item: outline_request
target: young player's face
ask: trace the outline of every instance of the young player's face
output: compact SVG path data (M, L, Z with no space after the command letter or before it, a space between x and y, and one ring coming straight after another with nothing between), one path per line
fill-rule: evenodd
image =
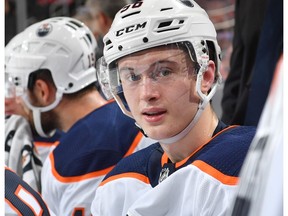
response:
M194 66L187 53L180 49L171 47L168 49L164 47L157 47L130 55L123 58L118 61L118 69L124 93L126 99L132 114L138 124L142 127L149 137L156 139L164 139L175 135L182 131L193 119L198 107L199 99L195 90L196 75Z

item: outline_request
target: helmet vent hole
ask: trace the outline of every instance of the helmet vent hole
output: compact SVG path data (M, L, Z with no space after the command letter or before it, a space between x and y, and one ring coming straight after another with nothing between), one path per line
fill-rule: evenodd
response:
M118 47L119 52L120 51L124 48L120 45Z
M88 34L86 34L87 38L89 39L90 43L92 43L92 39L90 35Z
M80 28L81 27L82 27L81 23L76 22L72 20L69 21L69 22L75 25Z
M143 40L144 43L147 43L149 41L147 37L144 37Z
M168 22L163 22L159 24L158 28L161 28L166 27L171 25L172 21L166 21Z
M170 31L177 30L181 27L175 27L173 28L168 28L170 29L165 28L167 29L158 30L157 33L160 33Z
M194 7L194 4L189 0L180 0L180 2L189 7Z
M69 83L68 86L68 88L72 88L73 87L73 83Z
M159 11L164 11L174 9L171 7L169 8L163 8Z
M76 30L77 30L75 27L67 23L66 26L68 26L73 29Z
M107 40L109 41L106 41L105 45L107 46L108 45L112 43L111 40Z
M181 28L182 27L183 27L184 20L182 18L181 20L177 19L172 19L174 20L168 20L167 22L167 20L160 23L159 24L157 29L157 33L165 32L170 31L177 30Z
M135 15L140 13L142 11L137 11L126 15L122 17L123 19L127 17Z

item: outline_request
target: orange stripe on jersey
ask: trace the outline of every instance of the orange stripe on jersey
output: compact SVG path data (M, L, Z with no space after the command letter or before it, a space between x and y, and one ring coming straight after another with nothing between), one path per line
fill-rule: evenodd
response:
M57 180L64 183L78 182L84 180L97 177L106 175L109 172L115 167L113 166L109 167L105 169L99 171L95 171L90 173L79 176L68 177L64 177L62 176L56 171L54 161L54 156L52 152L51 152L49 156L50 161L51 163L52 173Z
M238 177L230 176L226 175L221 172L203 161L197 160L191 164L197 167L204 172L208 174L218 180L224 184L229 185L236 185L238 182Z
M33 142L35 146L48 147L53 146L57 146L59 143L59 141L51 142L45 142L35 141Z
M133 153L136 147L137 147L143 136L143 135L140 131L135 138L132 144L129 149L126 153L124 157L125 157Z
M55 141L54 145L57 146L59 145L60 141Z
M17 213L17 215L21 216L22 215L19 211L9 200L5 198L5 201L10 207L12 209Z
M13 170L9 167L8 168L5 164L5 169L9 170L14 173L16 172Z
M161 166L163 167L165 163L168 163L168 157L166 153L164 151L164 153L161 158Z
M81 216L84 216L85 214L85 208L84 208L76 207L78 208L74 208L74 210L72 214L72 216L75 216L81 214Z
M187 161L194 153L185 159L181 161L176 163L175 166L175 168L178 168L187 162Z
M113 181L117 179L124 178L132 178L137 179L147 184L150 184L149 178L146 176L138 173L128 172L130 173L117 174L119 175L112 176L108 178L102 182L101 182L99 186L102 186L107 183L111 181Z

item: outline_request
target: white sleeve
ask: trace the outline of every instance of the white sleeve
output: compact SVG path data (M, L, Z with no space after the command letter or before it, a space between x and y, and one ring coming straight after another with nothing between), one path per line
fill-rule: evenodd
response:
M91 212L93 216L110 216L114 215L121 216L125 216L128 209L136 200L148 191L151 190L151 185L143 182L137 179L127 177L123 178L120 178L113 181L107 183L97 188L96 193L95 199L93 200L91 208Z
M162 215L169 216L181 215L200 216L224 216L231 207L231 201L236 189L236 185L226 185L204 172L195 166L190 165L174 173L154 188L145 194L140 198L129 208L128 215L131 216L140 216L149 215L158 216Z

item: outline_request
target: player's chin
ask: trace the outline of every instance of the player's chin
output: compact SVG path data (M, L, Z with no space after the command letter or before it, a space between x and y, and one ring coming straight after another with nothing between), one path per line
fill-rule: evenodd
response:
M162 125L153 126L149 125L150 126L143 126L143 128L142 128L144 131L148 136L149 137L156 140L159 140L167 138L171 136L167 131L169 132L170 131L166 129L168 128Z

